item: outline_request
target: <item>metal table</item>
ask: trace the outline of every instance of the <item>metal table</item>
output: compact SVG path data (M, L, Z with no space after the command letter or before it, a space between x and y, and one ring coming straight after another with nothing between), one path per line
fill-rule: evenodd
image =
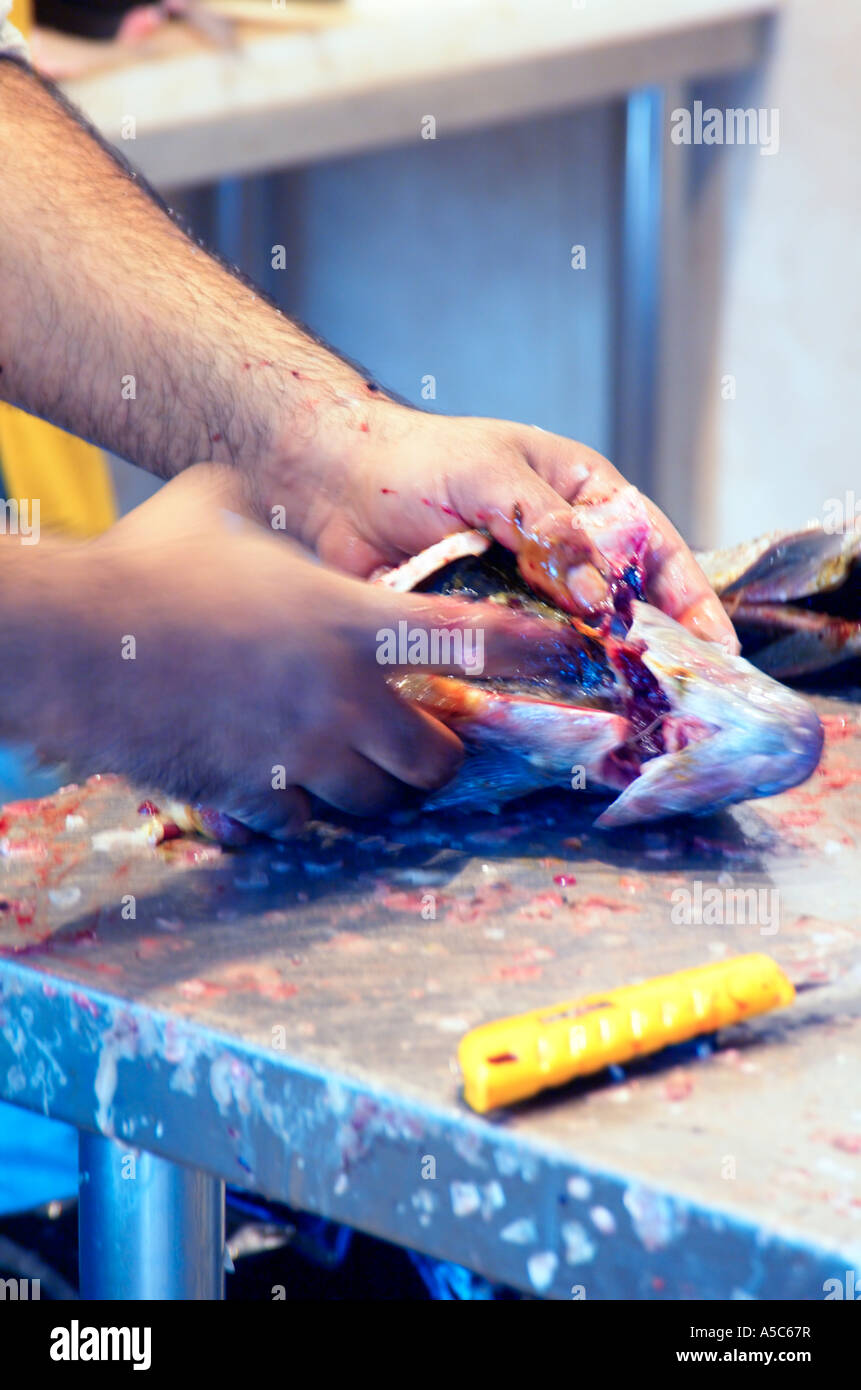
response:
M859 858L861 839L861 713L856 703L822 699L828 734L824 762L807 786L718 816L606 834L590 829L595 807L578 792L545 794L495 815L420 818L394 825L320 824L291 846L260 844L238 854L182 838L155 849L92 839L109 829L139 827L138 796L117 779L97 779L42 801L5 808L0 823L0 1094L10 1101L71 1122L81 1130L81 1292L104 1297L219 1297L222 1289L223 1182L233 1183L481 1272L498 1282L549 1298L822 1298L824 1281L861 1267L861 1056ZM464 1108L454 1056L460 1034L483 1021L751 949L773 953L795 980L822 983L787 1010L597 1080L575 1084L484 1120ZM677 891L734 885L776 892L758 925L680 924Z

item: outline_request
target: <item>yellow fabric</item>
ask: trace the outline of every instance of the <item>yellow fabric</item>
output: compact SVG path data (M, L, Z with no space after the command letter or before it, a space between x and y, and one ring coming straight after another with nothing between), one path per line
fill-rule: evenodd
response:
M23 36L27 37L32 26L33 12L33 0L13 0L10 16L10 20Z
M40 499L40 527L82 536L97 534L108 527L116 517L114 493L106 459L100 450L42 421L0 402L0 457L5 495L10 498ZM32 11L31 0L13 0L11 21L26 36L31 27Z
M98 534L113 523L116 513L112 483L103 453L91 445L35 417L0 402L0 453L5 495L10 498L38 499L40 504L40 526L45 530L63 531L80 537Z

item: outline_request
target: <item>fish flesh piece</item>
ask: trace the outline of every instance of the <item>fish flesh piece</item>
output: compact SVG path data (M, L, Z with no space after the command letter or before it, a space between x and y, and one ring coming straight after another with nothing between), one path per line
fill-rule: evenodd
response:
M640 562L648 535L627 496L611 503L621 515L615 528L604 515L607 570L614 582L615 617L594 628L560 609L533 585L553 589L553 577L541 576L534 546L516 557L480 532L456 533L378 579L394 589L439 592L469 601L492 600L566 629L555 672L521 680L463 678L420 671L392 676L393 687L454 729L468 753L455 779L425 801L427 809L486 809L543 787L584 785L587 790L619 793L595 824L609 828L685 813L705 814L729 804L782 791L808 778L819 761L824 733L815 711L804 699L765 676L750 663L700 639L642 599Z
M744 653L759 668L779 680L814 674L861 655L861 530L828 531L819 525L792 532L772 533L731 548L698 553L697 559L736 627Z

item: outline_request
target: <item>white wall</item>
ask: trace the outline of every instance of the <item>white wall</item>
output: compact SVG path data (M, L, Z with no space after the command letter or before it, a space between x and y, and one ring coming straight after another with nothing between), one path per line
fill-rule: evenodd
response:
M699 460L703 471L694 530L705 544L725 544L777 527L792 526L821 515L826 500L852 489L861 497L861 129L861 3L857 0L791 0L776 27L774 53L759 81L748 88L748 102L780 109L780 148L772 157L742 148L718 151L728 164L731 221L711 368L711 389L701 417ZM719 382L725 372L736 376L736 400L722 401ZM700 193L706 222L713 205L706 187ZM701 227L703 246L710 244L708 227ZM700 275L707 280L710 265L700 262Z
M436 411L520 419L581 438L602 451L611 449L613 432L611 376L617 276L620 108L609 106L425 141L378 153L336 160L283 176L277 226L287 247L288 271L281 299L286 307L343 351L364 363L385 385ZM437 399L421 403L421 381L429 373L437 379ZM586 270L571 269L570 246L586 246Z

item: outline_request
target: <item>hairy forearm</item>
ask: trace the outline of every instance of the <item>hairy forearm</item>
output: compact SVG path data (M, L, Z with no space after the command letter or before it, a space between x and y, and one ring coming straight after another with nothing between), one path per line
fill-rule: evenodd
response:
M203 458L252 463L275 449L305 448L320 428L321 418L350 408L352 399L368 390L359 372L313 340L193 243L147 193L34 75L11 61L0 62L0 396L166 477Z

